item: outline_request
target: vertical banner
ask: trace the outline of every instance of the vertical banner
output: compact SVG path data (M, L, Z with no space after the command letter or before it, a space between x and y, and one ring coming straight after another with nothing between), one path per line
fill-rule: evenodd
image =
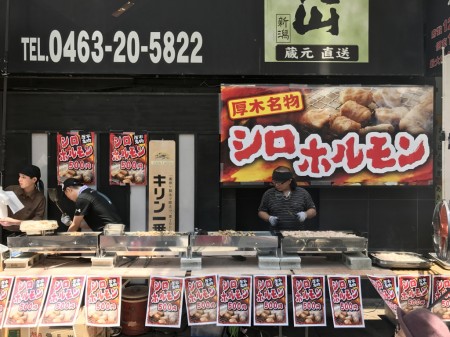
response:
M397 317L397 308L399 304L397 293L397 280L396 276L377 276L367 275L371 283L381 297L394 314Z
M360 276L341 276L337 275L328 277L328 283L334 327L337 328L364 328L365 324L364 322L362 301Z
M218 320L217 325L222 326L251 326L251 312L252 278L251 276L230 276L218 275L218 315L217 313Z
M320 326L326 326L326 316L325 293L325 275L315 276L309 276L293 275L291 279L292 283L292 298L294 318L294 327Z
M52 277L46 302L40 322L40 326L73 326L77 318L84 290L86 277L84 276L55 276Z
M187 313L188 325L198 325L213 324L217 323L217 304L218 300L217 291L217 275L206 275L208 276L196 277L187 277L184 279L185 285L185 294Z
M95 148L95 133L91 132L66 132L66 133L57 133L57 170L58 184L61 184L66 178L73 178L81 180L86 184L91 185L95 185L95 165L96 161Z
M149 142L149 203L149 220L148 229L153 230L162 231L166 230L171 231L175 231L176 197L176 145L174 140L154 140Z
M110 133L110 185L124 185L128 184L133 185L146 185L147 173L147 133L122 132L124 133Z
M432 300L433 304L438 301L432 308L432 312L439 316L443 321L450 322L450 276L442 275L433 275L432 280Z
M147 308L146 321L145 326L180 328L181 323L181 319L183 300L183 295L184 283L183 278L171 277L152 277L150 279L149 295Z
M265 325L274 326L272 325L281 326L288 325L288 319L287 298L288 294L287 283L287 275L266 276L260 275L254 275L254 325Z
M40 314L42 310L49 282L50 276L34 276L32 277L17 277L14 286L5 322L3 327L33 327L37 326Z
M96 276L87 276L85 306L86 304L86 324L90 326L111 327L120 325L121 293L122 285L122 280L120 276L108 276L104 277Z
M2 327L5 319L5 315L7 310L7 306L10 294L14 281L14 277L6 276L4 276L0 278L0 328Z
M399 305L405 312L409 312L415 309L428 307L430 299L431 287L431 275L411 276L403 276L398 276L399 294Z

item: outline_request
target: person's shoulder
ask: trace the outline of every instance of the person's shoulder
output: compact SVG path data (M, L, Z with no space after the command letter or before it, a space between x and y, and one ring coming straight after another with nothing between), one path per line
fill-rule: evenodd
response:
M17 192L21 192L22 190L20 186L18 185L10 185L5 188L5 191L12 191L16 193Z

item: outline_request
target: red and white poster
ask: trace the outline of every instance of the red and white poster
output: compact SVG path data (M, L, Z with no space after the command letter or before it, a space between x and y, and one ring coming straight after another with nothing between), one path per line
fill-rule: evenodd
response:
M111 327L116 326L120 326L121 294L122 284L122 280L120 276L107 276L103 277L97 276L87 276L85 306L86 304L86 324L92 326Z
M450 276L444 275L433 275L432 280L432 303L434 304L431 310L443 320L448 322L450 319Z
M218 309L217 314L218 320L217 325L222 326L251 326L251 315L252 283L252 276L234 276L218 275Z
M0 278L0 329L3 325L4 321L10 294L14 281L14 277L10 276L3 276L1 277Z
M66 132L57 134L57 169L58 185L68 178L74 178L82 181L88 185L93 185L96 183L95 168L96 161L95 144L95 132Z
M409 312L415 309L420 308L424 308L428 307L430 301L431 287L431 275L411 276L402 275L398 276L399 298L399 305L405 312Z
M325 275L319 275L303 276L301 275L294 275L291 277L292 285L292 298L294 318L294 326L298 327L315 326L326 326L326 314L325 291Z
M194 277L187 277L184 279L185 285L185 297L187 313L188 325L192 325L217 324L217 305L218 301L217 290L217 275L206 275L208 276Z
M145 326L165 327L180 327L183 301L184 282L183 278L171 277L164 277L152 276L150 279L149 295L147 309Z
M335 275L337 276L328 276L328 283L334 327L337 328L363 328L365 325L364 321L362 300L361 291L361 284L359 276Z
M269 276L263 275L254 275L254 310L253 308L254 316L254 325L270 325L283 326L288 325L288 310L287 306L288 300L287 275L281 275Z
M30 277L17 277L15 281L13 290L5 321L3 327L33 327L37 326L43 307L49 283L50 276L34 276Z
M147 133L127 132L116 133L110 133L110 185L146 185L147 181L147 160L148 156L147 149Z
M371 283L381 297L394 314L397 317L397 308L399 304L397 293L397 280L396 276L381 276L367 275Z
M42 316L40 320L40 326L73 326L77 318L84 290L86 277L84 276L54 276L51 280L46 302L44 308Z
M331 87L292 85L222 85L220 122L221 144L221 182L225 184L270 182L273 169L279 166L289 166L295 174L298 185L433 185L433 88L429 86Z

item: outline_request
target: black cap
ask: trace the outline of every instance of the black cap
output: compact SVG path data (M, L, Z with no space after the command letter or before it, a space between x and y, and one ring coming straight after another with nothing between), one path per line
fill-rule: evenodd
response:
M67 187L76 186L82 186L85 184L82 181L74 178L69 178L65 180L62 185L62 190L65 191Z
M41 177L41 173L40 168L34 165L27 165L20 170L19 173L27 176L31 178L32 178L36 177L38 181L39 181Z

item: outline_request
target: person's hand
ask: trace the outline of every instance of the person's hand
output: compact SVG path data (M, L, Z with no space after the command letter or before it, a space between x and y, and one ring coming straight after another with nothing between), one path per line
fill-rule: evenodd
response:
M65 225L69 227L72 223L70 216L66 214L63 214L61 217L61 222Z
M4 218L0 218L0 225L3 226L7 227L16 225L20 225L21 221L10 217L6 217Z
M269 216L269 219L268 220L271 226L275 226L276 225L278 221L278 217L274 216Z
M307 216L306 212L299 212L298 214L297 212L297 217L300 222L304 222L307 218Z

